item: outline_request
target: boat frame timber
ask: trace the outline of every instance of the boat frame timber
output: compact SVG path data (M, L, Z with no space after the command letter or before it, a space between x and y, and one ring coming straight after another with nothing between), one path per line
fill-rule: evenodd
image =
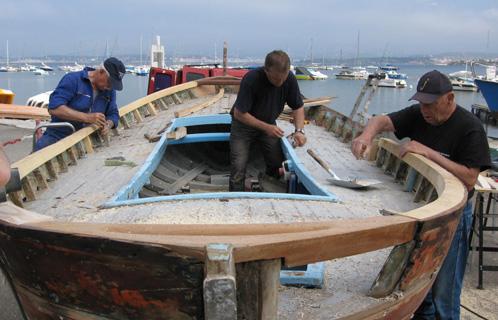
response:
M101 143L97 127L89 126L13 164L20 172L23 190L7 194L12 203L0 204L0 264L10 283L25 317L29 319L52 319L60 316L75 319L203 319L273 319L277 317L278 275L281 265L294 266L349 256L394 246L382 269L370 290L370 295L378 298L401 292L397 299L387 299L374 306L350 315L345 319L409 319L429 290L446 255L467 197L467 191L459 180L438 165L422 156L410 153L399 159L399 144L387 139L377 139L369 159L414 194L414 201L426 202L424 206L405 212L389 212L382 216L359 219L334 220L322 222L275 224L213 225L116 224L63 222L22 208L24 201L35 201L38 190L47 189L48 182L71 170L71 166ZM223 87L226 91L237 87L238 81L227 76L185 83L156 92L120 108L120 127L127 128L142 121L144 116L155 116L158 112L193 96L192 89L208 85L215 95ZM307 118L322 126L346 143L362 131L362 126L343 115L323 105L307 107Z

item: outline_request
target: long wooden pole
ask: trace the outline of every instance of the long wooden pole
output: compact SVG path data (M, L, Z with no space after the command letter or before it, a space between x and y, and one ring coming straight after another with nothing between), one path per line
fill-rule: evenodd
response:
M226 76L227 74L227 43L225 40L223 50L223 75Z

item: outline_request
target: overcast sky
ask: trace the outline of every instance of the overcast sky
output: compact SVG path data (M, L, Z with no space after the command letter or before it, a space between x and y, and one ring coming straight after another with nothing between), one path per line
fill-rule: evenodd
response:
M293 58L301 58L309 55L312 42L314 58L338 58L342 49L343 57L355 57L357 48L357 34L360 34L360 56L405 56L415 54L436 54L448 52L458 53L473 52L498 53L498 1L494 0L374 0L351 0L347 1L321 0L296 1L292 0L207 0L203 1L187 0L176 1L156 0L59 0L2 0L0 20L0 56L5 56L7 39L11 57L40 56L53 54L104 55L107 40L111 54L116 55L140 52L140 37L143 37L144 55L149 49L154 35L160 35L168 56L175 55L200 54L213 57L216 47L219 58L224 40L228 42L230 55L258 57L275 48L287 49Z

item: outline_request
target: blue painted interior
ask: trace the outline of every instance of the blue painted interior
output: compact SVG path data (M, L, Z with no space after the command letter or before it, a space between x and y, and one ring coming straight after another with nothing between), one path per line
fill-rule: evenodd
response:
M129 183L120 190L109 202L105 203L102 207L112 207L126 205L142 204L162 201L175 200L206 199L223 199L252 198L263 199L267 198L278 199L308 200L329 201L337 201L337 197L317 183L311 176L304 166L287 139L281 139L285 158L290 161L289 168L295 176L291 187L302 194L280 193L248 192L220 192L210 193L188 194L142 198L138 197L139 192L145 184L149 183L149 178L158 166L165 152L168 145L229 140L229 133L208 133L188 134L182 139L167 141L166 134L172 131L179 127L184 127L214 124L231 124L231 116L227 114L220 114L218 115L212 115L178 118L173 120L171 126L163 135L143 165L134 176Z

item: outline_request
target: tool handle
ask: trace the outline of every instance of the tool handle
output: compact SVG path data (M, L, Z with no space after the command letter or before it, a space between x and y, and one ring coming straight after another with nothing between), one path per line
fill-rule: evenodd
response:
M331 170L329 166L311 149L307 149L308 154L315 160L325 169L328 171L330 171Z
M312 149L307 149L308 154L315 160L326 170L337 180L341 180L335 173Z

